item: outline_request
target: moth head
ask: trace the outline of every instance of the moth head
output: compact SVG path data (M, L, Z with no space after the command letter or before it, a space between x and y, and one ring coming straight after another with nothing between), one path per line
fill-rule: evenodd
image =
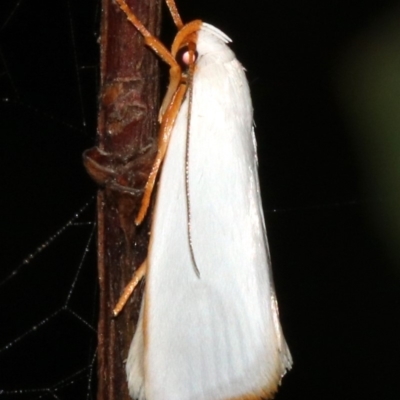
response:
M198 32L201 28L203 22L199 20L195 20L183 26L178 32L175 38L171 48L171 53L180 67L183 72L195 64L198 56L197 49L197 44Z
M134 13L130 9L125 0L115 0L128 19L143 36L146 44L165 62L170 66L170 80L167 91L160 109L159 116L159 121L161 122L164 114L170 107L175 95L181 84L185 84L192 79L195 69L195 64L197 57L197 53L196 49L197 45L198 32L201 28L203 24L201 20L195 20L184 25L176 7L175 0L165 0L178 31L173 43L170 51L154 36L152 35Z
M203 24L201 20L195 20L185 25L177 23L178 31L172 45L170 54L174 62L168 64L171 66L170 73L170 82L162 103L159 114L159 122L161 122L165 113L170 106L172 100L180 84L184 82L187 84L187 82L192 80L195 69L195 64L198 57L197 48L198 31L200 30Z

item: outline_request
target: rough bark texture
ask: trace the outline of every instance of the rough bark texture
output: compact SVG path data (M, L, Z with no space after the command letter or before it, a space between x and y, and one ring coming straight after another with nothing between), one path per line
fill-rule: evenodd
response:
M101 82L99 99L98 136L98 145L84 153L84 164L92 178L101 185L98 195L98 265L100 287L100 311L98 329L98 400L130 400L127 389L125 369L125 361L135 328L141 301L141 289L136 291L118 318L112 319L112 311L126 283L130 280L132 273L145 258L148 240L149 218L138 228L133 221L139 205L144 185L154 157L158 107L158 60L144 44L143 39L112 0L102 0L101 51ZM150 31L158 36L161 4L159 0L126 0L130 7Z

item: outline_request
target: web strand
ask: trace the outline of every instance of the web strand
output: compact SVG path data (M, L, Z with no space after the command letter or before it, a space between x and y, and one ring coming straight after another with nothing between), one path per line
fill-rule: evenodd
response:
M100 8L95 0L82 3L72 2L44 2L41 7L28 1L12 0L4 4L0 25L0 108L4 109L4 136L2 158L7 165L7 173L2 176L2 183L7 192L2 205L4 236L0 280L0 311L2 319L8 322L0 327L0 398L5 399L94 399L96 379L96 357L98 300L95 255L94 187L86 176L81 161L81 152L94 142L98 52L95 13ZM87 138L87 132L92 132L92 138Z

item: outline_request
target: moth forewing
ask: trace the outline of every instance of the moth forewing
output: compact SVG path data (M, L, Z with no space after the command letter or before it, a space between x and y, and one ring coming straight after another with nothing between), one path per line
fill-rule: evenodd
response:
M170 65L171 80L163 105L157 158L145 189L141 210L136 220L139 224L146 212L157 175L161 166L147 259L146 288L138 327L132 342L127 363L128 386L132 397L142 400L214 400L271 398L292 361L281 330L269 262L268 248L259 190L251 98L243 68L227 45L229 38L213 26L197 21L183 25L173 0L166 0L179 31L169 54L158 40L150 35L126 6L122 7L130 20L146 39L146 43Z

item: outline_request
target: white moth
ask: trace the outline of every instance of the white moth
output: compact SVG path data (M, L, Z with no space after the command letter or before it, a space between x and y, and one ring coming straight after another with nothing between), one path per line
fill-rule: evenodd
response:
M231 40L217 28L197 20L183 25L173 0L166 1L178 30L171 52L150 34L122 0L116 0L129 19L145 38L146 43L170 66L170 84L160 112L159 151L147 184L136 224L140 223L145 216L158 170L162 163L147 259L136 272L113 312L118 314L141 277L146 274L146 287L139 321L130 349L126 367L129 391L132 398L142 400L230 400L271 398L277 389L282 377L292 364L291 356L282 333L270 268L270 260L258 180L256 146L253 128L253 113L249 89L243 68L227 45Z

